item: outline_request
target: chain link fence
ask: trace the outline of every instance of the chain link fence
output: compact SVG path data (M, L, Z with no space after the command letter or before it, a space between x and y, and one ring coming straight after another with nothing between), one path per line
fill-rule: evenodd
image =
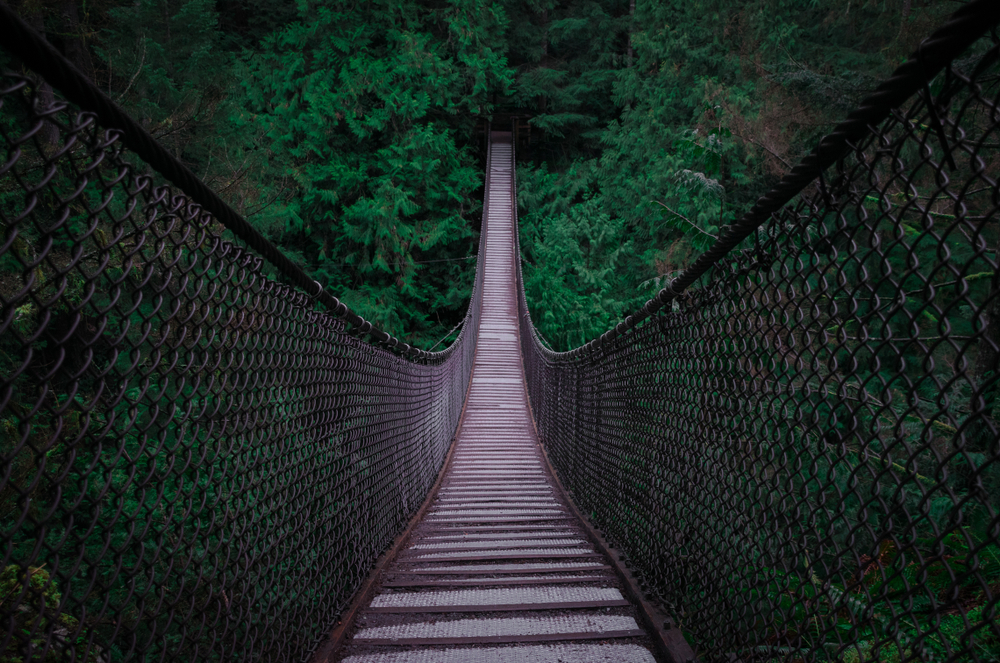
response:
M967 45L996 21L996 4L973 3L956 17L966 23L933 36L900 74L917 95L884 109L883 120L833 134L822 145L843 147L830 166L796 169L799 195L773 212L752 213L646 308L594 343L563 355L546 350L537 337L521 295L521 333L531 404L547 452L577 504L622 552L650 597L664 607L705 661L1000 661L1000 275L997 258L1000 239L1000 48L995 30ZM928 62L948 34L967 40L936 75ZM899 76L884 88L902 94Z
M122 132L102 126L93 115L57 98L41 77L5 73L0 76L0 451L4 467L0 482L0 661L305 661L377 560L419 507L443 463L461 412L473 360L482 277L480 268L462 335L444 352L391 351L399 342L371 343L372 325L318 310L312 296L269 274L264 258L229 237L221 223L195 200L161 184L153 169L123 146Z

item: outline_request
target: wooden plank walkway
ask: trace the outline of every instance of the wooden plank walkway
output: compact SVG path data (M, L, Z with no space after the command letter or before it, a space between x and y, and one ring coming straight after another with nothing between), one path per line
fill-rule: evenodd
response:
M530 419L519 347L514 269L515 252L512 207L512 149L503 134L494 134L491 152L483 309L472 381L454 452L434 501L389 569L371 603L359 614L350 640L334 658L350 663L562 662L652 662L651 643L604 556L596 551L550 476Z

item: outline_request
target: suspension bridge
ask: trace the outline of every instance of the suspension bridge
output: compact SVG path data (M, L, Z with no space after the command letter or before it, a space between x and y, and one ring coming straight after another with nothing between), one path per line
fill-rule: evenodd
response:
M337 661L381 663L487 661L996 661L1000 656L1000 408L1000 230L1000 63L1000 4L978 0L965 4L804 159L647 304L594 341L563 354L546 348L533 325L521 273L514 132L493 126L486 154L483 222L472 298L458 338L443 352L421 351L365 321L280 252L7 7L0 4L0 42L21 68L0 74L0 359L0 541L0 661Z
M350 662L377 661L653 661L651 651L639 643L648 639L611 571L608 557L599 554L550 474L533 428L525 388L518 338L514 232L513 147L510 132L493 132L490 141L486 206L483 301L471 381L452 456L430 508L411 534L405 549L388 569L380 592L363 610L349 650L364 651L366 645L394 645L414 648L400 653L359 653L343 659ZM468 645L519 643L515 646L473 650ZM629 644L576 644L578 640L623 641ZM443 621L441 613L462 616ZM560 641L558 645L527 644ZM449 650L432 645L457 645ZM412 616L401 623L399 615Z

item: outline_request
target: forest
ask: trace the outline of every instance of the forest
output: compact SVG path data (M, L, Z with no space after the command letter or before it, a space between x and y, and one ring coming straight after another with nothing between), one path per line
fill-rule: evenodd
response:
M387 0L361 3L264 0L19 0L14 8L263 233L362 316L419 348L445 347L464 314L471 288L481 207L482 131L486 119L520 115L530 128L530 148L521 151L518 177L526 289L533 316L548 344L563 351L590 340L652 295L760 195L905 57L958 4L925 0L698 0L694 1L578 0Z
M516 166L524 292L541 341L554 350L569 350L600 336L691 263L962 3L929 0L13 0L13 8L197 175L330 292L372 323L422 349L441 349L454 339L468 308L482 217L484 134L488 122L507 130L513 117L525 135ZM937 552L926 567L919 567L929 593L961 590L964 607L947 614L934 655L959 647L969 624L995 623L979 572L993 588L1000 577L1000 556L992 523L1000 477L993 422L1000 420L1000 354L922 341L984 337L982 318L971 312L999 286L986 251L957 233L940 238L933 222L952 217L946 201L916 216L911 199L931 196L938 173L923 170L905 188L866 192L848 214L802 220L757 236L798 295L780 343L761 331L783 299L760 282L756 295L740 300L752 277L719 278L739 303L730 317L710 307L717 293L706 287L692 295L707 314L738 323L763 340L752 352L737 352L735 336L715 348L729 366L751 366L753 389L717 387L736 404L714 451L707 444L691 456L749 458L729 431L742 414L769 411L784 389L799 418L774 416L755 439L762 459L769 443L775 456L815 459L808 476L767 475L773 490L800 490L832 524L845 519L822 509L864 510L854 495L881 494L884 471L947 494L923 501L923 487L898 499L912 509L934 510L913 530L914 549ZM203 423L236 384L261 400L230 399L226 407L253 409L263 431L282 440L293 402L319 407L297 387L248 384L250 370L217 371L224 378L140 389L129 356L100 359L122 365L118 397L102 416L70 401L98 403L105 379L20 375L19 391L0 423L12 470L0 524L13 528L15 491L56 505L63 487L57 477L33 483L48 463L74 480L67 492L119 537L128 539L115 515L102 510L101 486L124 486L121 501L151 522L168 520L137 484L162 485L164 476L177 476L170 498L221 489L196 464L171 464L193 448L205 453L217 434L243 454L259 452L252 432L228 438ZM879 615L866 632L857 615L868 610L844 590L854 580L819 573L771 580L758 598L762 604L778 597L783 621L809 623L868 645L851 651L827 647L840 660L878 659L879 639L901 643L920 629ZM305 455L328 443L332 462L361 473L360 439L344 421L369 415L328 407L338 418L319 444L304 433L288 438ZM0 357L7 374L46 323L30 303L18 310ZM907 554L873 535L837 534L838 546L918 574ZM646 357L622 368L622 383L691 397L690 413L704 406L687 384L646 371ZM901 595L914 577L867 582L893 614L929 609ZM806 264L835 271L854 286L841 308L813 303L807 293L827 293L826 272L795 271ZM263 485L290 455L280 444L250 465ZM44 607L60 603L57 583L32 566L32 581ZM858 238L886 238L884 253L837 251ZM769 623L743 625L769 645L791 637ZM850 610L819 605L821 580L843 594ZM89 467L67 440L87 440L104 466ZM24 582L11 565L0 576L0 595L11 595ZM60 378L80 389L48 398L38 385ZM972 212L986 214L988 186L969 192ZM994 661L1000 638L985 632L975 644ZM122 339L142 328L124 316L109 325ZM12 243L1 269L21 268L26 262ZM246 498L245 513L264 513L269 495ZM886 199L910 215L889 229ZM316 598L308 593L267 599L307 605ZM177 370L199 378L212 372L193 361ZM887 264L905 279L867 279ZM93 257L106 250L103 237L87 234ZM186 407L156 409L165 392ZM107 279L125 278L122 264L110 264ZM701 423L683 431L684 441L698 440ZM144 323L154 316L137 305L130 313ZM45 81L37 81L38 96L54 98ZM792 584L804 601L787 607ZM649 440L663 435L663 422L650 427ZM31 532L18 555L31 558ZM111 660L126 660L128 652L110 648ZM83 297L76 282L63 295ZM881 474L855 477L875 465ZM906 651L880 656L898 662ZM683 504L684 492L663 502ZM995 227L982 231L996 245Z

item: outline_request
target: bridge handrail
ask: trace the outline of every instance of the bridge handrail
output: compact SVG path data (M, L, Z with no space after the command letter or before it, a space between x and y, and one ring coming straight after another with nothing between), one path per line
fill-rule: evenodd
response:
M711 247L645 305L599 338L565 353L544 346L531 320L518 261L520 337L531 406L544 446L577 505L622 553L652 600L664 609L704 660L893 660L988 661L1000 656L1000 443L1000 233L996 227L1000 200L1000 82L999 2L979 0L964 5L903 65Z
M442 467L463 407L475 353L485 270L478 260L472 296L458 339L440 353L418 350L373 327L324 290L210 190L8 8L0 2L0 44L38 76L0 72L0 457L4 470L0 475L0 660L126 661L131 660L304 661L332 628L376 560L416 512ZM488 209L484 205L480 255L488 232ZM277 268L282 281L266 275L265 261ZM55 100L46 83L66 96ZM171 180L183 193L160 184Z

